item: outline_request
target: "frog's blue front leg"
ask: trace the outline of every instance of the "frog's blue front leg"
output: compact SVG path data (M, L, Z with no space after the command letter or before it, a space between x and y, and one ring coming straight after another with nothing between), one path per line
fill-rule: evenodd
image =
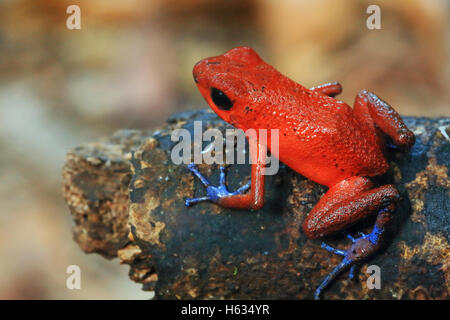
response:
M233 192L231 192L227 189L226 182L226 170L224 166L220 166L219 186L213 186L208 179L201 174L197 169L195 164L191 163L187 167L202 183L206 187L206 191L207 195L202 197L196 198L187 198L184 205L189 206L195 203L206 201L209 201L217 203L221 198L236 195L245 193L250 187L250 182L244 185Z

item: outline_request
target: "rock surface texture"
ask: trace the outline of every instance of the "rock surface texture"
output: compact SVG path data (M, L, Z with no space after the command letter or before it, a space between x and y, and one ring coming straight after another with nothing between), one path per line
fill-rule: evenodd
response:
M184 128L193 133L195 120L202 120L203 129L216 128L222 131L231 127L207 110L176 114L163 126L154 131L120 130L110 137L78 147L68 153L63 171L63 191L74 221L73 236L83 251L98 253L107 258L119 257L121 263L130 264L130 279L143 284L143 290L154 290L158 299L311 299L317 286L342 258L320 248L322 240L335 247L343 249L350 245L349 240L341 234L318 240L310 240L302 232L301 225L310 210L325 192L326 188L306 179L288 168L282 168L277 175L266 177L266 192L264 208L256 212L224 209L213 203L201 203L191 207L185 207L184 198L204 195L204 188L183 165L174 165L169 154L176 143L170 140L173 129ZM389 157L390 171L376 180L380 183L394 183L400 190L402 198L390 231L390 237L381 252L361 266L354 280L349 280L346 273L341 274L323 294L323 299L448 299L450 284L450 182L449 178L450 146L450 119L432 119L405 117L405 122L416 135L417 142L409 153L392 152ZM231 191L249 179L249 165L233 165L229 168L227 180ZM369 276L366 270L369 265L379 265L381 273L381 289L369 289L366 283ZM199 165L199 169L214 183L218 182L219 172L217 165ZM350 234L371 230L374 219L368 219L350 228Z

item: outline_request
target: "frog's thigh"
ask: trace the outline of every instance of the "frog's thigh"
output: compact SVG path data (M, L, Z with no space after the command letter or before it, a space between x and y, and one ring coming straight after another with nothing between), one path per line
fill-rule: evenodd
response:
M323 236L343 229L372 213L376 213L387 206L395 203L398 196L398 190L392 185L387 185L372 189L373 184L367 177L352 177L342 181L330 188L311 211L305 220L303 225L303 229L306 235L310 238L318 238Z

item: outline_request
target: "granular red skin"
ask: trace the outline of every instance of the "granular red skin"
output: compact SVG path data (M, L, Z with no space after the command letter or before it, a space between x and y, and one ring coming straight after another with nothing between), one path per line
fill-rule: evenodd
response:
M246 47L237 47L222 55L205 59L196 64L193 71L194 78L201 93L214 111L225 121L240 129L269 129L267 148L284 163L292 169L317 183L328 186L329 190L310 213L304 224L304 231L310 238L317 238L344 228L365 216L397 202L398 192L393 185L373 189L373 184L367 177L382 175L388 170L388 164L385 157L385 137L389 136L395 145L402 148L409 148L414 142L414 136L405 125L396 111L374 94L364 90L357 95L353 109L346 103L331 97L341 92L341 86L336 83L308 89L290 79L262 60L253 49ZM252 189L248 194L222 198L219 204L230 207L259 209L263 204L264 178L260 176L261 163L258 174L253 164L252 177ZM233 104L231 110L222 110L213 103L211 96L211 88L217 88L227 95ZM270 129L279 129L279 145L278 154L270 145ZM259 181L256 189L253 181Z

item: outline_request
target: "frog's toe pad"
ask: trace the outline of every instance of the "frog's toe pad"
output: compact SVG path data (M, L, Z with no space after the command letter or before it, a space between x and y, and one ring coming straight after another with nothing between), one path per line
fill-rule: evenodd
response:
M189 207L190 206L193 204L204 201L208 201L209 199L206 197L200 197L198 198L186 198L185 201L185 206Z

